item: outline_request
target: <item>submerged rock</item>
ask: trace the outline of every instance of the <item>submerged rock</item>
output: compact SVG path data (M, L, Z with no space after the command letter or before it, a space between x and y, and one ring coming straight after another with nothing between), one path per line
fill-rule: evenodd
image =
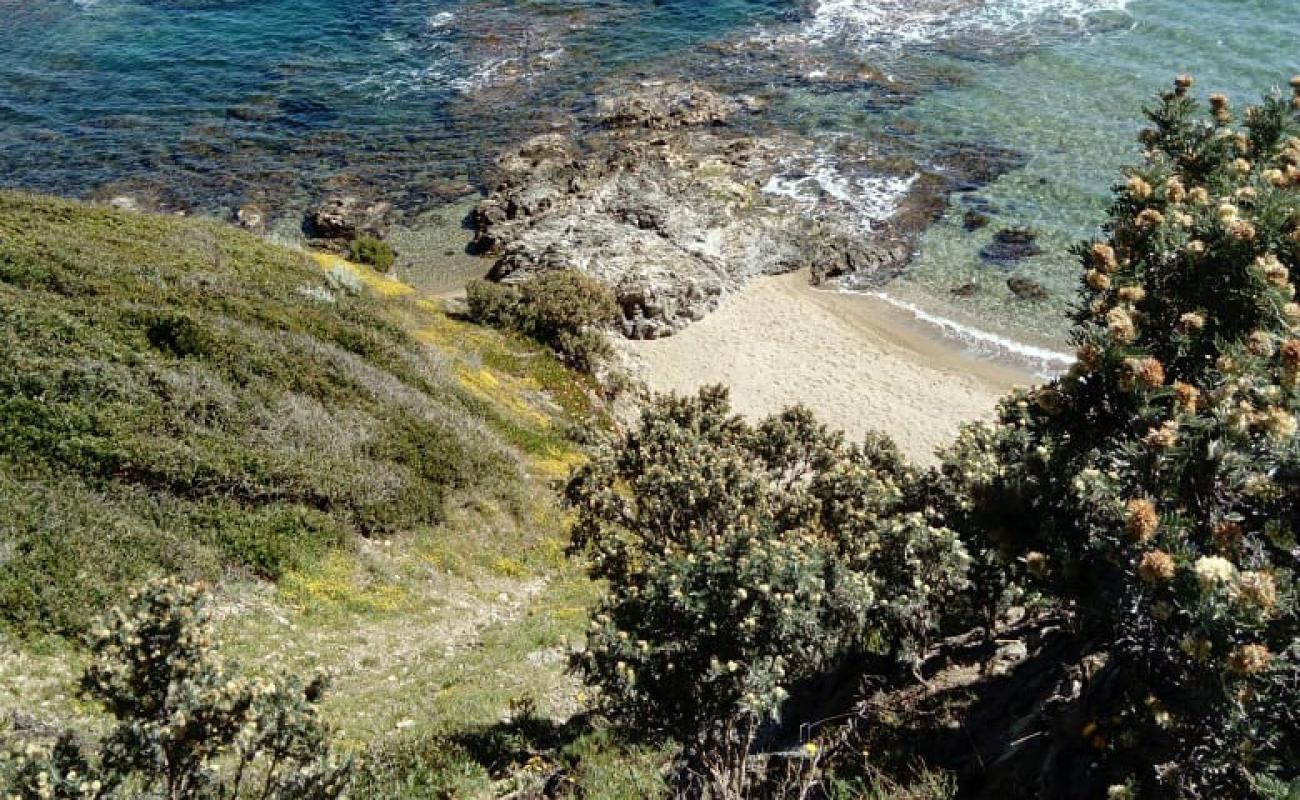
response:
M1037 243L1037 233L1027 228L1001 229L996 232L991 243L980 250L980 258L987 262L1000 265L1008 265L1029 257L1041 254L1043 251Z
M972 232L986 227L990 222L990 216L982 211L974 209L969 209L963 213L963 227L965 231Z
M1007 280L1008 289L1020 300L1042 300L1048 298L1048 292L1043 285L1031 279L1020 277L1014 277Z

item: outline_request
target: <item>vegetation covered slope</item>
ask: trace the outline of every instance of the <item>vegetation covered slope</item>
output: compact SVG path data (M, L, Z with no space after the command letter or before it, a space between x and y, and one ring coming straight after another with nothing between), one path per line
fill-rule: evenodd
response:
M273 578L361 535L378 535L440 522L452 493L508 500L519 492L519 462L511 443L542 450L548 443L525 430L478 391L476 377L403 331L400 316L419 312L414 301L399 309L325 274L311 259L218 223L135 215L13 193L0 193L0 508L0 621L16 630L76 631L127 584L155 571L211 580L230 570Z

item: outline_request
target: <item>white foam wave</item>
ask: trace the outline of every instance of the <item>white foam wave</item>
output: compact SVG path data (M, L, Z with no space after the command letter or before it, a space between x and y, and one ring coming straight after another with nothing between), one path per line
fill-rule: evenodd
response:
M871 291L867 294L908 313L919 321L939 329L944 336L958 341L970 351L980 356L1005 359L1026 366L1038 377L1045 379L1056 377L1071 366L1075 360L1073 356L1045 348L1019 342L1004 336L972 327L930 312L913 303L893 297L882 291Z
M553 48L536 54L528 61L516 56L489 58L467 64L448 50L424 54L430 62L421 66L389 68L351 83L347 88L371 93L380 100L390 102L430 92L449 92L468 94L481 89L525 78L560 61L568 53L562 48ZM400 43L393 43L394 50L403 55L409 55L412 48Z
M1123 12L1130 0L816 0L813 16L804 28L802 36L817 43L842 38L857 42L904 46L950 39L965 35L994 36L1027 34L1043 24L1067 25L1075 29L1084 26L1094 15L1104 12Z
M382 101L390 102L421 94L445 92L467 94L485 88L531 77L552 68L568 54L562 46L543 40L535 44L525 36L518 45L505 44L491 48L476 48L473 39L468 42L460 40L462 19L452 11L442 11L426 17L422 28L414 32L388 31L381 38L403 64L367 76L350 84L348 88L369 92Z
M874 174L851 174L829 153L817 153L806 167L771 176L761 191L766 194L788 198L798 204L803 212L811 216L823 216L832 211L847 216L862 232L870 232L896 212L902 199L910 190L918 175L906 177Z
M449 28L455 20L455 16L454 12L444 11L432 15L427 21L427 27L434 30Z
M354 82L347 88L370 92L379 100L389 102L428 92L451 92L466 94L498 83L502 75L517 61L511 58L493 59L464 67L449 57L421 67L389 69Z

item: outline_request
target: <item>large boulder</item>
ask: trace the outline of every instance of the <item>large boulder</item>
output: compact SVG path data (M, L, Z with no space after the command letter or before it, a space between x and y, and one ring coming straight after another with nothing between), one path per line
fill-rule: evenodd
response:
M342 194L329 197L308 211L303 227L307 236L319 245L336 248L343 247L362 234L383 240L387 236L392 205L386 202L365 200L355 195Z

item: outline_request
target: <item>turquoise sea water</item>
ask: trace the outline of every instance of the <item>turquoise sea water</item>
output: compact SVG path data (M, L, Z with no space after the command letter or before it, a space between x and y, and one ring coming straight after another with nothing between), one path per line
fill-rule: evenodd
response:
M1077 285L1079 271L1068 246L1096 232L1121 165L1137 162L1141 151L1134 138L1142 123L1140 110L1158 89L1168 88L1175 74L1189 72L1197 78L1197 92L1223 91L1243 106L1300 72L1300 3L1288 0L1136 0L1126 6L1127 23L1103 34L1061 40L1009 62L979 69L965 86L932 93L898 115L918 127L918 135L938 142L954 136L999 142L1029 156L1027 164L976 193L992 210L993 224L978 234L963 231L962 216L970 203L954 202L942 222L929 230L910 275L887 289L896 296L1024 338L1060 339L1061 317ZM1039 232L1044 253L1008 269L984 264L978 254L996 227L1027 227ZM1053 299L1040 308L1008 310L1004 281L1013 274L1033 278L1048 287ZM971 282L981 288L972 298L953 298L951 289Z
M495 149L585 110L593 93L620 80L701 78L728 91L763 95L773 109L763 123L833 140L844 136L906 144L913 159L960 142L1016 151L1025 165L972 192L956 195L945 217L925 235L911 273L884 288L888 295L978 327L1046 343L1059 341L1076 271L1065 248L1097 230L1117 168L1135 159L1139 108L1177 72L1193 72L1202 88L1248 99L1300 72L1300 2L1284 0L0 0L0 183L81 197L122 191L148 195L165 206L221 214L247 201L290 213L332 188L364 188L414 213L476 189ZM1044 253L1010 265L986 263L978 253L1001 227L1028 227L1038 232ZM820 73L862 68L888 76L906 91L825 85ZM1015 274L1035 278L1054 298L1041 304L1011 303L1004 281ZM991 215L987 229L964 231L961 214L973 206ZM963 283L977 286L969 298L950 293Z

